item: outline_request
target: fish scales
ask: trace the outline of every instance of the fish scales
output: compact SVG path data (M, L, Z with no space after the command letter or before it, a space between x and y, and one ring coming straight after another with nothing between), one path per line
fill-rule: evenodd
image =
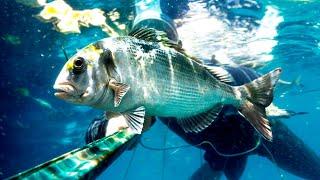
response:
M143 85L147 88L149 97L156 97L153 99L161 99L161 104L165 104L166 106L161 108L161 106L156 107L157 111L161 112L164 116L171 113L187 115L188 116L209 110L210 105L221 101L222 97L226 99L233 96L233 94L228 94L221 90L217 89L216 92L213 92L213 84L218 83L218 81L214 82L208 78L209 73L203 67L179 53L174 50L165 47L157 46L138 40L134 40L129 46L129 52L135 56L131 57L130 59L135 62L143 61L143 69L138 77L143 79L133 80L141 84L144 82L156 82L154 88L147 83ZM155 49L155 55L151 57L137 59L136 55L140 53L139 51L145 51L146 48L149 52L153 49ZM153 89L157 89L157 93L153 93ZM195 107L197 107L198 111L194 113ZM138 62L137 69L141 69ZM144 77L143 73L148 75L148 77ZM122 42L127 42L130 40L126 40ZM119 44L121 47L126 47L120 44ZM162 110L166 108L166 112Z

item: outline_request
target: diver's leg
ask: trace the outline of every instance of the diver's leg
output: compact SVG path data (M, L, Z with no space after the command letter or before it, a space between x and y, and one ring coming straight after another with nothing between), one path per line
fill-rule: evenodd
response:
M202 170L206 170L202 167L196 172L198 175L209 175L207 174L215 175L210 178L216 178L220 177L219 174L221 175L222 174L218 172L224 172L225 176L230 180L239 180L244 171L246 165L247 159L247 155L244 155L232 157L227 157L221 156L214 151L209 151L208 149L205 153L205 159L209 165L211 169L212 172L209 173Z
M279 121L274 121L273 124L272 129L274 136L272 142L267 141L263 140L262 144L258 150L258 154L266 157L273 161L281 168L291 173L306 179L320 179L320 159L318 155L314 152L300 139L287 128L284 124Z
M219 180L221 178L222 172L223 171L217 170L215 171L211 169L210 165L207 162L203 164L202 165L197 171L196 170L190 178L192 180Z
M242 175L245 169L246 164L247 160L247 156L245 155L241 155L243 156L229 157L225 165L224 170L225 176L230 180L239 180Z

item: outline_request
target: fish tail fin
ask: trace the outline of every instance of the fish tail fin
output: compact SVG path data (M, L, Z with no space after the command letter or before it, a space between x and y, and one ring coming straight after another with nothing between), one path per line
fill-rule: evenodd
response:
M238 87L237 87L241 94L241 97L245 99L243 103L240 106L240 112L253 126L259 133L261 133L264 138L272 142L272 133L270 123L266 117L265 108L270 105L273 99L273 90L279 78L280 73L282 69L278 68L265 75L251 82Z

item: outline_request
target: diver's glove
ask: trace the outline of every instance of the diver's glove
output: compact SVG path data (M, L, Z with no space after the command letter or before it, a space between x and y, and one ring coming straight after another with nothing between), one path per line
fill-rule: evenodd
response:
M90 124L86 132L85 139L85 141L87 144L102 138L110 135L120 130L121 129L126 128L129 126L122 124L116 119L108 119L106 115L107 114L102 114L102 115L94 119ZM150 117L145 119L143 126L143 132L149 129L155 122L156 117Z
M95 118L90 124L86 132L85 139L85 140L87 144L99 139L104 138L106 134L106 130L107 128L108 122L103 114L102 116Z

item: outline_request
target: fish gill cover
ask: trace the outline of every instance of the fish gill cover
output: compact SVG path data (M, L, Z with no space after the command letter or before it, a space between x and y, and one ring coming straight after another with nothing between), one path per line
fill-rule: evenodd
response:
M116 34L127 33L134 17L133 2L92 0L88 1L67 0L69 1L18 0L14 1L4 0L1 9L1 49L0 60L2 64L0 74L1 99L0 130L0 178L4 178L46 161L66 152L84 145L84 135L90 121L101 112L89 108L70 105L56 100L52 95L52 83L65 61L61 46L65 48L70 57L75 51L96 40ZM291 117L283 121L290 129L319 155L318 120L320 107L319 90L319 54L320 2L310 0L260 1L233 1L215 0L213 1L189 1L187 8L180 4L176 10L184 8L182 17L177 18L174 10L167 10L175 19L184 47L195 56L210 60L213 53L217 62L231 64L246 63L253 67L257 67L260 73L264 73L280 65L284 70L282 79L288 82L288 86L278 86L274 102L282 109L308 112L307 115ZM142 137L141 141L147 149L140 144L135 150L126 152L106 171L101 175L101 179L120 179L144 179L152 177L156 179L187 179L204 163L203 151L189 146L178 136L171 131L162 122L157 122L153 128ZM266 177L277 179L281 176L287 179L297 179L298 177L279 169L269 161L257 156L250 156L242 179L262 179ZM172 0L171 5L180 3ZM65 9L64 16L58 15ZM55 9L59 5L64 8ZM92 18L93 14L100 18Z

